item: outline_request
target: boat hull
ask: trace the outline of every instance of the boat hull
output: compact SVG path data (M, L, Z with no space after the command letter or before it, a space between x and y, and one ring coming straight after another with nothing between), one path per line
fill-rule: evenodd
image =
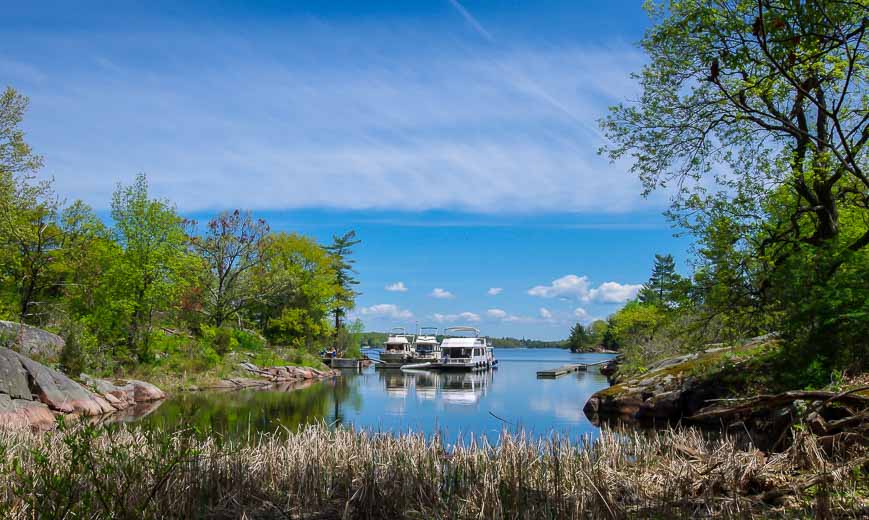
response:
M384 352L380 354L380 360L385 363L392 364L405 364L411 362L412 358L408 354L403 352L399 353L388 353Z

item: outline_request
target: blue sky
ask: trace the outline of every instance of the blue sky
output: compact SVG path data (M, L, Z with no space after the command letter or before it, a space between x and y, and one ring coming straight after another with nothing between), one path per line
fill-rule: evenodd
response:
M129 182L137 172L147 172L154 194L172 199L183 213L202 218L219 209L248 208L267 217L273 229L296 230L327 241L331 234L354 227L363 241L358 253L362 295L356 313L374 330L396 325L474 323L488 333L545 338L563 338L572 322L609 315L646 279L654 252L673 252L684 264L687 241L675 238L661 216L666 194L644 199L627 163L611 164L596 153L604 142L596 123L610 104L639 95L630 73L639 70L645 58L635 46L648 22L639 2L421 0L412 2L333 1L329 2L19 2L5 7L0 24L0 83L11 85L32 98L26 125L29 141L46 158L43 175L54 177L58 192L105 210L116 182Z

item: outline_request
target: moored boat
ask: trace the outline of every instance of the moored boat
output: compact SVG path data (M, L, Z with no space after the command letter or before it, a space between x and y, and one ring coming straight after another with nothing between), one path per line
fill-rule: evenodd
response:
M492 368L496 362L494 356L493 349L486 337L480 335L480 331L476 328L463 326L464 327L451 327L444 330L444 337L440 346L441 352L440 361L431 365L431 369L450 370L484 370Z
M406 333L406 329L398 327L392 329L389 333L384 346L384 350L380 353L380 360L389 364L404 364L410 362L413 358L414 353L413 348L413 336Z
M441 355L440 346L437 339L438 331L438 327L422 327L419 330L414 342L413 349L414 353L413 358L414 363L438 362Z

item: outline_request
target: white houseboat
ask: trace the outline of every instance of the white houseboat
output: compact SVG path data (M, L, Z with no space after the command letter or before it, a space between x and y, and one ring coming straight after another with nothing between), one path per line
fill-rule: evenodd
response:
M391 330L385 343L384 349L380 354L380 360L389 364L404 364L410 362L414 356L413 343L413 336L408 334L404 328L398 327Z
M444 370L485 370L493 367L496 362L494 358L493 349L489 343L488 338L480 336L480 331L473 327L451 327L444 330L444 338L441 344L441 358L439 362L433 363L432 368Z
M441 353L439 344L437 340L438 331L438 327L421 327L414 342L414 363L436 362L440 360Z

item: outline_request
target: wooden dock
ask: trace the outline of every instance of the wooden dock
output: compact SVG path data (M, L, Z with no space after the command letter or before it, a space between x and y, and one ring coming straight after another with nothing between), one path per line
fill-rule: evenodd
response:
M588 367L599 366L608 363L610 360L604 360L599 362L587 364L583 363L568 364L554 369L537 371L537 378L556 378L566 374L581 371L587 371Z

